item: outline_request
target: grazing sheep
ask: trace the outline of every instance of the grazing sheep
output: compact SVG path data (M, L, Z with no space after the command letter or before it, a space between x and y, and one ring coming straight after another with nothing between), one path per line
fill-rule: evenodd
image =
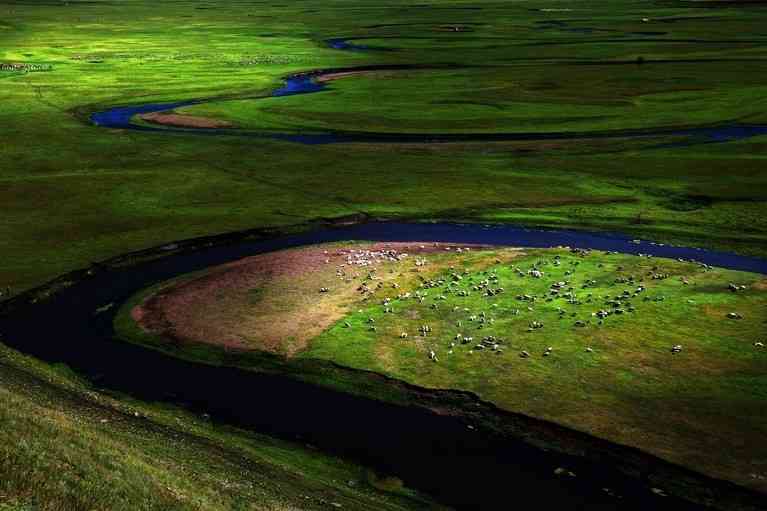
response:
M674 354L678 353L682 351L682 346L680 345L675 345L671 348L671 352Z
M575 473L571 471L561 467L559 467L554 470L554 474L560 476L576 477Z

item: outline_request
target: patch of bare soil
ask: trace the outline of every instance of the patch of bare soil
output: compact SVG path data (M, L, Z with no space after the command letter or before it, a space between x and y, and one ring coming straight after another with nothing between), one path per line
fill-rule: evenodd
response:
M316 76L315 81L319 83L324 83L352 76L369 75L375 75L377 78L382 79L395 76L400 77L406 76L403 71L396 71L376 69L372 70L358 70L342 71L326 73Z
M230 128L234 125L229 122L215 119L174 113L153 112L137 115L142 120L155 124L167 126L187 128L205 128L209 129L224 128Z
M320 75L316 77L315 81L321 83L329 82L335 80L351 76L367 74L373 73L370 71L338 71L340 72L329 73Z
M260 350L290 356L306 348L309 341L348 313L353 305L375 295L375 286L390 286L406 269L417 271L416 262L420 257L458 247L454 245L427 243L368 243L342 246L337 244L313 246L258 255L211 269L203 276L167 287L150 297L132 310L132 317L146 331L184 342L208 343L239 350ZM363 284L363 278L373 269L377 270L376 280L370 282L370 292Z

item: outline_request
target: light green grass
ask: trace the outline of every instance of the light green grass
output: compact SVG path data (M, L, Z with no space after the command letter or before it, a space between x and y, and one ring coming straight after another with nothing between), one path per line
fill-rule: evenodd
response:
M351 281L335 276L338 261L310 277L268 279L261 287L261 299L305 300L323 286L332 290L314 301L341 299L348 313L308 343L308 347L288 360L253 349L233 354L202 337L183 344L165 342L161 333L148 334L132 321L129 311L160 289L172 295L175 280L141 292L122 307L115 324L121 338L193 360L260 371L275 371L334 389L402 404L419 399L396 385L387 385L340 367L376 372L425 388L466 390L507 410L552 421L616 442L633 446L707 474L758 488L767 453L758 441L767 431L762 411L766 390L767 349L755 344L765 342L767 291L764 276L666 259L594 252L584 257L562 249L527 249L523 255L512 249L476 250L458 255L454 250L422 255L414 248L405 262L379 265L377 272L355 267L344 270ZM237 316L257 313L258 307L233 294L194 299L186 305L195 315L207 317L224 302L228 313L217 331L221 337L245 335ZM374 291L348 303L347 289L358 289L363 281ZM489 335L497 338L502 353L474 347ZM292 312L297 318L282 317L280 321L300 322L303 310L293 302L285 304L286 315ZM554 282L566 282L558 297L550 291ZM545 273L539 280L526 273L535 266ZM622 310L601 321L595 312ZM485 284L505 291L487 297ZM542 322L544 328L529 330L532 321ZM330 249L332 258L339 244L311 249ZM727 289L730 283L747 288L736 292ZM730 312L740 313L744 319L727 319ZM432 329L426 336L418 332L424 324ZM619 295L626 296L617 307L611 303ZM683 346L680 354L670 352L674 345ZM414 264L425 257L425 267ZM528 294L534 301L519 299Z
M222 108L245 126L339 128L360 130L461 131L620 129L653 125L710 123L725 120L761 121L764 9L758 5L702 10L674 4L648 7L645 2L582 2L570 12L542 12L532 3L482 2L482 10L409 8L407 2L329 2L268 7L248 1L209 9L197 2L152 3L134 0L114 4L71 1L67 4L5 3L0 61L52 65L52 72L2 73L0 195L5 220L0 227L0 282L21 290L98 259L180 238L361 211L382 215L492 219L498 221L628 231L690 243L762 254L765 240L764 210L763 140L664 151L646 148L664 140L381 147L368 145L311 147L249 138L115 132L87 125L87 114L112 105L199 98L260 96L277 86L286 73L310 69L375 64L446 64L488 66L471 70L410 73L381 80L356 76L333 83L331 92L276 100L220 102L198 107L211 114ZM645 192L671 186L677 194L736 199L680 216L666 200ZM357 43L399 48L394 52L356 53L327 49L324 39L341 36L362 37ZM565 21L565 28L599 28L610 32L577 33L547 22ZM642 55L647 64L590 65L596 62L631 61ZM750 235L740 240L727 225L748 226ZM443 25L466 24L472 32L444 32ZM667 32L657 36L637 35L639 31ZM386 172L376 172L385 154Z
M753 345L765 339L767 292L761 275L718 269L708 271L694 264L634 256L594 254L583 258L564 251L534 251L520 260L505 251L458 256L441 255L432 262L444 266L448 260L456 270L426 274L420 287L378 291L372 304L350 314L313 341L301 357L326 359L350 367L374 370L421 386L469 390L507 409L559 422L622 443L637 446L691 467L741 482L754 483L750 473L742 472L744 466L759 467L767 461L767 452L754 447L767 425L760 417L767 387L767 350ZM617 307L625 313L608 316L602 323L594 312L617 309L608 302L627 291L628 297ZM498 337L502 353L474 348L487 336ZM480 272L476 265L496 256L505 261ZM479 286L490 280L489 289L503 288L505 292L489 297ZM422 293L424 300L396 298L405 291ZM554 282L568 282L558 297L549 291ZM535 266L545 273L539 280L525 273ZM751 287L735 293L726 288L730 282ZM729 311L743 314L743 320L727 319ZM390 297L392 314L379 302ZM418 333L423 324L433 329L425 336ZM532 321L542 322L543 328L530 331ZM455 339L457 335L474 337L472 343ZM683 345L681 354L671 354L672 346ZM574 295L573 302L561 296L568 290ZM519 299L523 295L535 296L534 302ZM440 362L430 360L429 351L435 352ZM652 274L666 274L668 278L653 279ZM632 276L631 282L615 282Z
M710 8L678 2L655 4L634 0L577 2L569 12L540 12L550 4L482 0L477 10L460 9L464 4L442 0L435 9L414 8L411 1L321 1L269 5L249 1L211 4L196 1L40 2L23 0L0 3L0 61L52 65L51 72L0 74L0 289L25 290L63 273L118 254L178 239L267 225L275 226L362 211L376 215L480 220L628 232L640 236L767 256L764 156L767 138L687 148L653 149L667 140L384 146L370 145L310 146L241 137L201 137L106 130L88 125L89 113L114 105L215 97L239 97L241 101L206 104L207 113L236 117L243 126L301 127L427 131L514 129L622 129L653 124L708 123L737 118L747 122L765 122L763 108L765 8L757 4ZM125 508L187 506L187 502L173 493L153 493L153 504L136 485L146 476L151 484L175 487L211 507L234 507L236 499L210 481L203 483L174 470L145 474L149 457L139 435L116 441L96 424L73 432L74 411L50 411L25 393L3 389L2 418L15 426L1 430L6 447L3 469L35 477L2 477L4 506L60 509L97 506L104 502L129 502ZM249 101L279 85L283 75L307 69L378 64L481 65L488 69L393 77L385 82L353 77L332 84L333 92L281 101ZM362 54L328 49L322 41L337 36L360 36L358 43L390 47L399 51ZM126 453L124 478L99 487L90 484ZM753 375L734 375L711 391L757 388ZM577 33L544 21L565 20L568 28L594 27L613 32ZM622 393L638 377L625 370L615 375ZM473 32L446 33L440 25L472 23ZM62 461L67 456L86 467L86 480ZM578 66L574 63L635 62L641 56L648 63ZM479 99L504 106L498 109L473 104ZM50 402L63 407L59 391L52 391ZM352 390L360 383L352 378L338 385ZM667 32L657 36L638 35L639 31ZM454 108L432 102L456 101Z
M517 133L613 131L692 126L736 121L762 110L767 97L757 74L748 79L737 72L743 65L735 62L719 64L717 74L700 73L700 63L677 63L669 73L669 66L660 64L628 65L531 64L511 62L503 67L455 70L387 71L341 78L330 83L328 90L312 95L218 102L181 108L179 112L233 121L239 128L269 131L332 130L375 132L438 133ZM562 73L571 78L561 82Z

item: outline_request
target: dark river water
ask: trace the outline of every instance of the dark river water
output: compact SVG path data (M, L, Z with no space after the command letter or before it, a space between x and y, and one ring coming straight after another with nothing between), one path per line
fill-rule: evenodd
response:
M645 473L629 479L608 465L543 450L506 436L474 428L463 419L436 414L425 409L407 408L331 391L292 378L185 361L115 339L112 323L117 306L97 316L94 311L108 303L120 304L140 290L170 278L259 253L308 244L342 240L433 241L530 247L569 246L684 259L728 268L767 273L766 260L719 252L633 241L626 236L574 231L550 231L469 224L370 223L260 241L217 246L100 272L60 292L52 300L19 307L0 317L0 331L8 345L50 362L64 362L99 387L129 394L141 399L176 403L196 412L210 414L214 420L310 444L398 476L410 486L428 493L440 501L461 509L548 509L571 510L635 509L695 509L699 507L670 497L662 498L649 491ZM327 131L279 132L169 128L135 124L133 116L215 101L221 98L113 107L90 115L95 126L163 133L252 136L308 144L371 142L380 143L441 143L463 141L552 140L670 136L684 137L683 145L739 140L767 134L767 126L734 124L684 129L664 128L615 132L577 133L418 134ZM369 66L350 69L322 70L289 75L270 97L318 93L328 88L317 78L337 71L415 68L411 66ZM341 37L325 41L328 46L344 51L384 51L388 49L355 44ZM553 474L556 467L566 467L579 475L574 479ZM610 496L604 487L621 497Z
M183 361L162 353L120 341L114 336L113 321L118 305L145 287L177 276L258 253L314 243L345 240L434 241L540 247L564 245L688 259L738 269L767 272L767 261L725 253L631 241L625 236L569 231L549 231L469 224L372 223L328 229L256 242L240 242L175 254L134 265L99 271L55 295L51 300L22 305L0 315L0 330L6 344L49 362L63 362L100 388L126 393L142 400L172 402L199 413L208 413L216 420L288 439L301 441L401 477L407 484L435 496L438 500L462 509L528 508L528 502L541 509L697 509L692 505L670 497L660 498L649 491L643 474L631 479L604 464L542 450L512 438L468 426L467 420L434 413L426 409L402 407L328 390L289 377ZM566 467L579 475L575 479L554 475L556 467ZM112 302L117 305L105 313L95 314L96 309ZM605 486L623 497L619 499L605 493Z

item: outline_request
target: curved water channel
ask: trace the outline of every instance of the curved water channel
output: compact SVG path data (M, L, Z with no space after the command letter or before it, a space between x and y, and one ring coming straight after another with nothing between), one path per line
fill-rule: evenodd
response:
M352 143L427 143L526 141L595 139L614 139L663 137L681 137L673 145L680 146L741 140L767 134L767 125L730 122L713 125L694 127L667 127L605 131L579 132L501 133L396 133L337 130L322 131L314 128L292 132L278 132L241 129L218 129L162 127L139 124L134 121L136 115L170 111L176 108L226 100L222 98L204 98L185 101L114 107L90 114L90 122L99 127L155 132L196 134L205 135L236 135L288 141L305 144ZM382 71L444 69L457 66L371 65L346 68L321 69L288 75L284 79L284 84L271 92L270 97L283 97L293 95L319 93L329 87L319 79L332 74ZM384 48L354 44L343 38L336 38L325 41L332 48L346 51L367 52L388 50Z
M629 448L622 447L548 423L505 412L466 394L415 389L437 408L443 398L463 400L475 412L516 425L520 433L512 436L472 425L467 416L438 414L425 407L404 407L329 390L293 377L185 361L153 350L123 342L114 335L113 320L119 305L141 290L168 279L263 252L315 243L346 240L399 241L433 241L531 247L570 246L693 260L707 264L767 274L766 260L726 253L636 241L625 236L575 231L551 231L471 224L387 222L327 228L285 237L266 231L254 234L258 241L222 239L166 245L148 253L169 254L134 264L104 264L60 278L59 282L75 282L40 301L34 291L20 296L0 307L0 332L8 345L45 360L66 363L96 385L144 399L177 403L221 421L285 438L297 439L396 475L440 501L464 509L498 509L511 506L568 509L698 509L693 504L670 497L660 497L648 490L652 486L663 486L664 474L682 478L684 485L701 487L697 496L715 501L738 501L747 508L761 497L728 483L708 479ZM116 107L91 114L91 123L103 127L155 132L213 135L243 135L309 144L348 142L409 143L682 136L691 144L743 139L767 133L767 126L731 124L713 127L585 133L428 134L347 132L276 133L228 129L189 129L151 126L134 122L134 116L220 100L213 98L177 102ZM318 70L290 75L270 97L317 93L328 88L318 78L337 72L413 69L417 66L368 66L345 69ZM545 431L550 438L560 436L575 445L578 455L565 454L523 441L531 430ZM325 41L330 47L350 51L386 50L350 43L343 38ZM578 478L556 476L553 469L564 466L578 473ZM108 303L117 305L102 313L94 313Z
M424 406L399 406L323 388L293 375L214 366L181 360L154 350L127 343L114 336L113 321L117 308L134 294L158 282L258 253L309 244L344 240L431 241L538 247L565 245L687 259L730 268L767 273L767 261L726 253L656 244L615 235L569 231L548 231L476 224L375 222L345 226L325 227L301 234L285 235L265 230L242 235L180 242L112 260L60 278L68 286L50 285L51 293L29 292L0 306L0 330L5 344L52 363L65 363L100 388L123 392L144 400L173 402L227 423L311 444L400 477L410 486L429 493L442 502L464 509L498 509L498 501L533 502L539 509L698 509L685 501L655 495L649 489L682 478L686 487L700 488L707 498L756 502L759 497L733 485L700 476L630 448L619 446L552 424L497 409L467 393L425 390L400 384L399 391L419 393ZM548 439L558 438L571 447L569 454L541 447L540 443L521 441L541 434ZM513 424L517 433L510 435L497 428L473 427L479 415L502 424ZM448 402L466 411L455 415L434 412ZM558 466L577 472L576 479L554 475ZM380 383L397 384L375 374L356 371ZM115 304L108 311L96 313L106 304ZM602 489L606 487L623 498L613 497Z

